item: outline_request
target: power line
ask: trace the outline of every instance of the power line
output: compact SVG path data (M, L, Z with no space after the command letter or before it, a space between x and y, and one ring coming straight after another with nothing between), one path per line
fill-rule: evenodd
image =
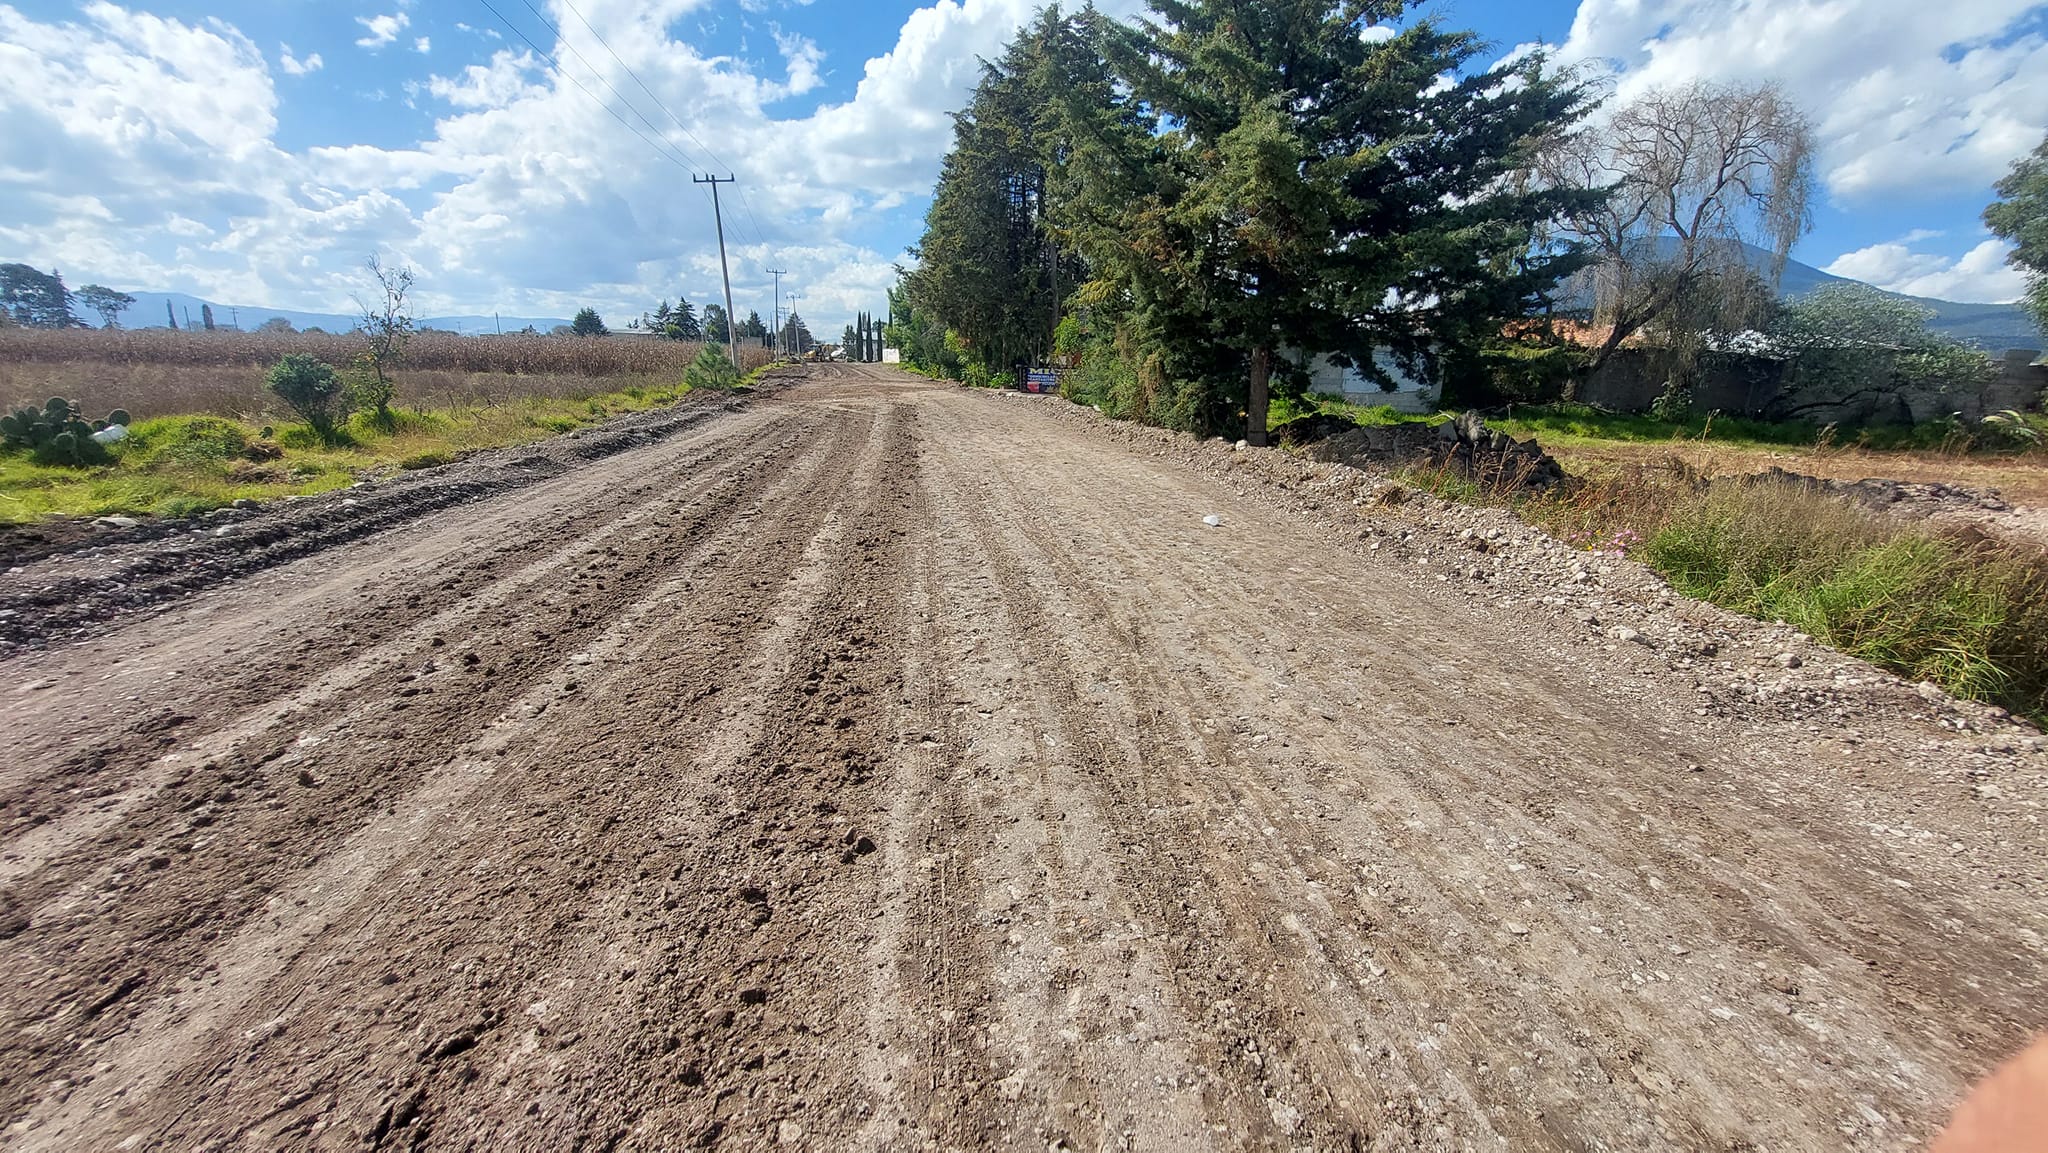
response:
M691 140L718 166L733 170L733 166L725 161L684 123L612 47L602 35L583 15L571 0L561 0L562 4L590 33L667 118ZM735 184L757 242L766 247L765 236L752 209L744 187Z
M687 150L667 139L665 133L631 101L618 91L598 68L574 46L557 26L548 20L547 16L534 6L531 0L521 0L524 5L557 40L560 45L564 47L580 61L606 89L615 98L638 118L650 131L663 138L664 142L674 149L694 166L696 159ZM666 111L665 107L661 105L659 99L655 98L656 105ZM713 160L724 166L722 161L713 156ZM686 130L685 134L690 135L693 140L697 139ZM671 120L675 119L671 113ZM617 59L616 53L612 55Z
M560 0L563 4L621 66L640 88L670 120L720 167L732 168L694 133L684 122L680 120L608 43L569 0Z
M498 20L544 59L559 75L568 80L607 111L610 115L664 158L685 171L694 173L692 166L668 151L665 146L643 133L608 103L600 98L579 80L562 68L554 56L538 45L520 29L510 21L488 0L479 0Z

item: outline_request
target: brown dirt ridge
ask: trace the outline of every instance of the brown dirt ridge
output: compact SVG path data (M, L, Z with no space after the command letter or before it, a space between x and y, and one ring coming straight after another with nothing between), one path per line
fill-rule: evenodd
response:
M1917 1149L1973 1081L2048 1023L2048 754L2034 729L1891 678L1790 633L1677 598L1638 565L1570 550L1499 512L1445 505L1354 469L1111 423L1064 402L962 391L869 365L792 368L751 402L646 416L312 508L259 510L224 532L120 540L18 561L0 588L14 645L0 667L0 1149Z

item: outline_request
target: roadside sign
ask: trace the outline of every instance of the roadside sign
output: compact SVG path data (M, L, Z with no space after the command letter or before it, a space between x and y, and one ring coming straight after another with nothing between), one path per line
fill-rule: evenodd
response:
M1055 372L1049 368L1031 369L1026 375L1022 390L1033 393L1050 393L1058 391L1059 385Z

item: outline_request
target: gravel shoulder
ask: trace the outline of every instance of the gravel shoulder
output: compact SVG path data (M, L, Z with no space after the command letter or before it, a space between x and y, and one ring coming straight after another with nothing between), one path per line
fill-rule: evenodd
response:
M83 612L0 661L0 704L15 752L0 769L0 1148L1315 1148L1919 1148L1969 1083L2047 1023L2048 754L2034 729L1907 684L1778 629L1675 597L1641 566L1571 551L1498 512L1445 505L1362 472L1107 422L1065 403L944 388L874 367L797 372L780 391L572 461L539 476L134 603L132 617ZM140 542L22 565L0 597L46 588L45 614L104 594L105 573L190 542Z

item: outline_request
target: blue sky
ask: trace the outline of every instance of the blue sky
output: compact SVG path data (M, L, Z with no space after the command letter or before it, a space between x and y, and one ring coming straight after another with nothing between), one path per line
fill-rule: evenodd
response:
M588 303L617 323L678 292L701 304L717 295L718 263L708 198L688 170L733 170L742 180L725 213L738 308L768 312L774 266L817 332L834 333L858 309L875 308L918 229L956 109L976 77L976 55L993 55L1032 6L1029 0L943 0L938 4L765 0L219 0L11 0L0 18L0 258L61 268L69 282L190 293L225 303L344 312L372 250L420 269L423 313L567 314ZM1694 78L1780 81L1818 127L1823 185L1801 260L1905 292L1965 300L2012 299L2021 284L1977 219L1994 181L2048 126L2048 5L2002 0L1446 0L1417 10L1483 32L1504 52L1536 40L1613 72L1620 96ZM1098 0L1108 11L1132 11L1139 0Z

